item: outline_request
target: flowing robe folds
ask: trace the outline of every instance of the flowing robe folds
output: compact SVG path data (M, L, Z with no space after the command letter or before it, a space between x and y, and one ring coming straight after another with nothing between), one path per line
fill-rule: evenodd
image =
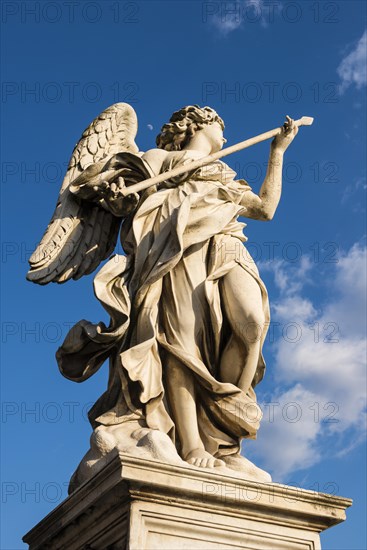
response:
M261 416L253 389L263 376L265 366L261 352L251 389L245 393L234 385L220 379L219 367L223 350L233 336L221 299L221 279L238 264L256 280L261 290L265 327L269 321L269 309L266 289L260 278L255 264L244 245L243 224L236 219L247 210L241 203L250 188L244 181L234 181L235 174L224 162L217 161L177 180L166 182L157 189L145 191L142 196L135 212L123 222L121 237L126 256L115 255L105 264L94 280L95 294L111 317L109 328L102 323L95 325L84 320L73 327L57 353L59 368L64 376L78 382L86 380L109 358L110 370L108 389L91 409L89 416L92 426L116 424L140 418L148 427L166 432L175 442L174 421L165 389L165 381L170 375L170 357L174 356L194 376L197 393L197 416L200 433L206 450L218 456L238 452L240 439L244 437L255 438ZM141 180L151 171L144 161L135 156L134 163L141 171ZM163 167L164 172L188 160L184 154ZM120 154L116 166L129 160L130 154ZM243 342L240 359L246 362L246 347ZM265 337L264 330L261 339L261 348Z

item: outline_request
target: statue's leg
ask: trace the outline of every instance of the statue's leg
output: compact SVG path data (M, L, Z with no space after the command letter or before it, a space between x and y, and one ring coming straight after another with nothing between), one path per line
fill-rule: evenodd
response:
M207 319L209 319L209 310L205 293L205 281L207 276L206 261L208 243L197 243L186 250L182 258L175 268L165 275L163 282L162 298L160 304L160 320L167 342L179 348L185 355L195 357L202 362L207 336ZM181 457L194 466L209 467L223 465L223 462L215 458L205 450L204 445L201 439L198 426L196 401L200 398L200 389L191 370L180 362L173 354L167 353L164 359L164 367L165 371L164 382L168 397L168 401L181 445Z
M224 276L221 282L221 294L225 312L232 330L233 335L223 353L221 358L220 371L221 381L233 383L246 392L249 388L256 372L261 350L261 337L265 322L262 304L261 290L255 279L238 264L228 273Z
M167 358L167 368L166 385L170 407L173 413L175 425L177 430L181 445L181 455L184 460L193 465L203 467L208 467L223 466L224 464L222 460L215 458L209 453L205 449L199 433L197 418L196 399L196 389L193 375L185 366L181 364L177 358L171 356Z
M181 453L184 458L192 449L199 448L204 449L199 433L197 420L195 387L192 373L174 357L171 356L167 358L166 373L166 384L168 392L169 404L173 414L178 434L181 444Z

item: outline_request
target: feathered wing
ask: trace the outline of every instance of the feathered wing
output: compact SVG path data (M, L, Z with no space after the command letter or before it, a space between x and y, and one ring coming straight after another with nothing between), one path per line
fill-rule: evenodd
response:
M97 204L90 202L78 200L69 188L72 181L80 175L87 167L104 159L106 163L112 155L122 152L138 153L138 148L134 141L137 131L137 117L133 108L125 103L116 103L105 110L89 125L74 149L60 192L54 214L39 245L30 258L30 268L26 279L39 284L46 284L50 282L64 283L71 278L76 279L93 271L105 259L110 255L116 246L121 218L117 218Z

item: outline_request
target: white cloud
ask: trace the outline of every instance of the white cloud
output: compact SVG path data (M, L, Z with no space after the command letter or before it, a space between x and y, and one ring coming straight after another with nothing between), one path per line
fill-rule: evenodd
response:
M351 337L362 337L366 335L366 264L367 260L366 253L366 247L363 247L359 244L355 244L347 254L342 255L337 266L335 279L333 283L333 287L338 294L338 299L330 303L324 314L330 318L340 319L340 323L341 335Z
M224 35L226 35L240 28L247 23L258 23L263 27L267 27L268 24L267 19L269 15L268 11L269 9L263 0L239 0L232 2L221 2L219 5L220 8L217 13L212 14L211 21L216 28ZM281 7L277 3L276 8Z
M341 198L341 202L343 205L349 203L349 204L354 212L365 212L366 192L367 189L366 178L363 176L358 178L352 183L346 186L344 190Z
M232 10L223 10L221 5L220 13L215 13L211 19L214 26L224 35L226 35L235 30L242 27L243 21L241 14L241 2L234 2L232 5Z
M320 422L316 421L319 413L317 404L321 402L319 395L307 390L301 384L297 384L289 390L283 393L273 395L270 402L261 404L264 414L258 439L256 443L256 455L261 457L262 464L269 470L273 472L275 481L280 481L292 471L309 467L321 458L320 451L314 447L314 443L320 435L322 429Z
M276 259L272 261L259 262L259 267L262 272L269 271L273 273L275 283L281 293L290 296L302 289L306 282L309 282L308 274L312 268L312 263L310 258L305 255L301 257L299 264L295 263L290 263L286 264L282 259Z
M337 72L341 80L340 90L342 94L347 88L353 84L359 89L366 85L367 81L367 30L366 30L354 48L347 56L343 58L337 69Z
M366 424L366 264L367 259L366 248L356 243L347 253L342 254L337 264L329 264L327 276L320 275L310 261L302 261L298 267L279 261L273 265L275 281L280 291L280 299L273 304L273 321L280 324L274 344L275 365L271 365L277 385L271 397L274 411L274 422L268 415L269 404L264 409L264 417L255 454L266 468L272 471L276 480L286 478L292 471L309 467L331 453L341 456L363 440ZM332 297L321 309L305 296L304 283L312 276ZM291 409L289 402L294 402L293 411L301 414L295 423L284 413Z

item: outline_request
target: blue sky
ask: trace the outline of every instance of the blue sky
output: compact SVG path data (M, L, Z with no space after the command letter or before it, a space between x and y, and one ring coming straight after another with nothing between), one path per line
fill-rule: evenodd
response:
M143 151L153 147L156 134L174 110L193 103L214 107L225 121L228 145L282 124L286 113L295 118L306 115L315 117L314 126L302 129L285 156L283 198L272 223L248 222L249 249L256 260L269 291L272 308L272 324L265 347L267 375L257 392L265 414L258 440L244 444L244 452L273 475L274 480L355 499L346 522L322 534L324 550L365 549L365 367L364 362L366 221L365 200L366 18L364 2L354 0L330 2L245 1L237 2L122 2L106 0L102 2L2 2L3 73L2 78L2 444L2 550L25 548L20 537L65 497L68 480L88 446L90 431L85 412L105 389L108 369L102 370L80 386L60 377L54 356L70 325L84 317L93 321L108 320L92 294L92 276L61 286L39 287L26 282L27 260L52 215L66 163L82 131L104 108L117 101L126 101L135 108L139 121L138 145ZM264 176L269 147L268 142L231 157L228 162L257 192Z

